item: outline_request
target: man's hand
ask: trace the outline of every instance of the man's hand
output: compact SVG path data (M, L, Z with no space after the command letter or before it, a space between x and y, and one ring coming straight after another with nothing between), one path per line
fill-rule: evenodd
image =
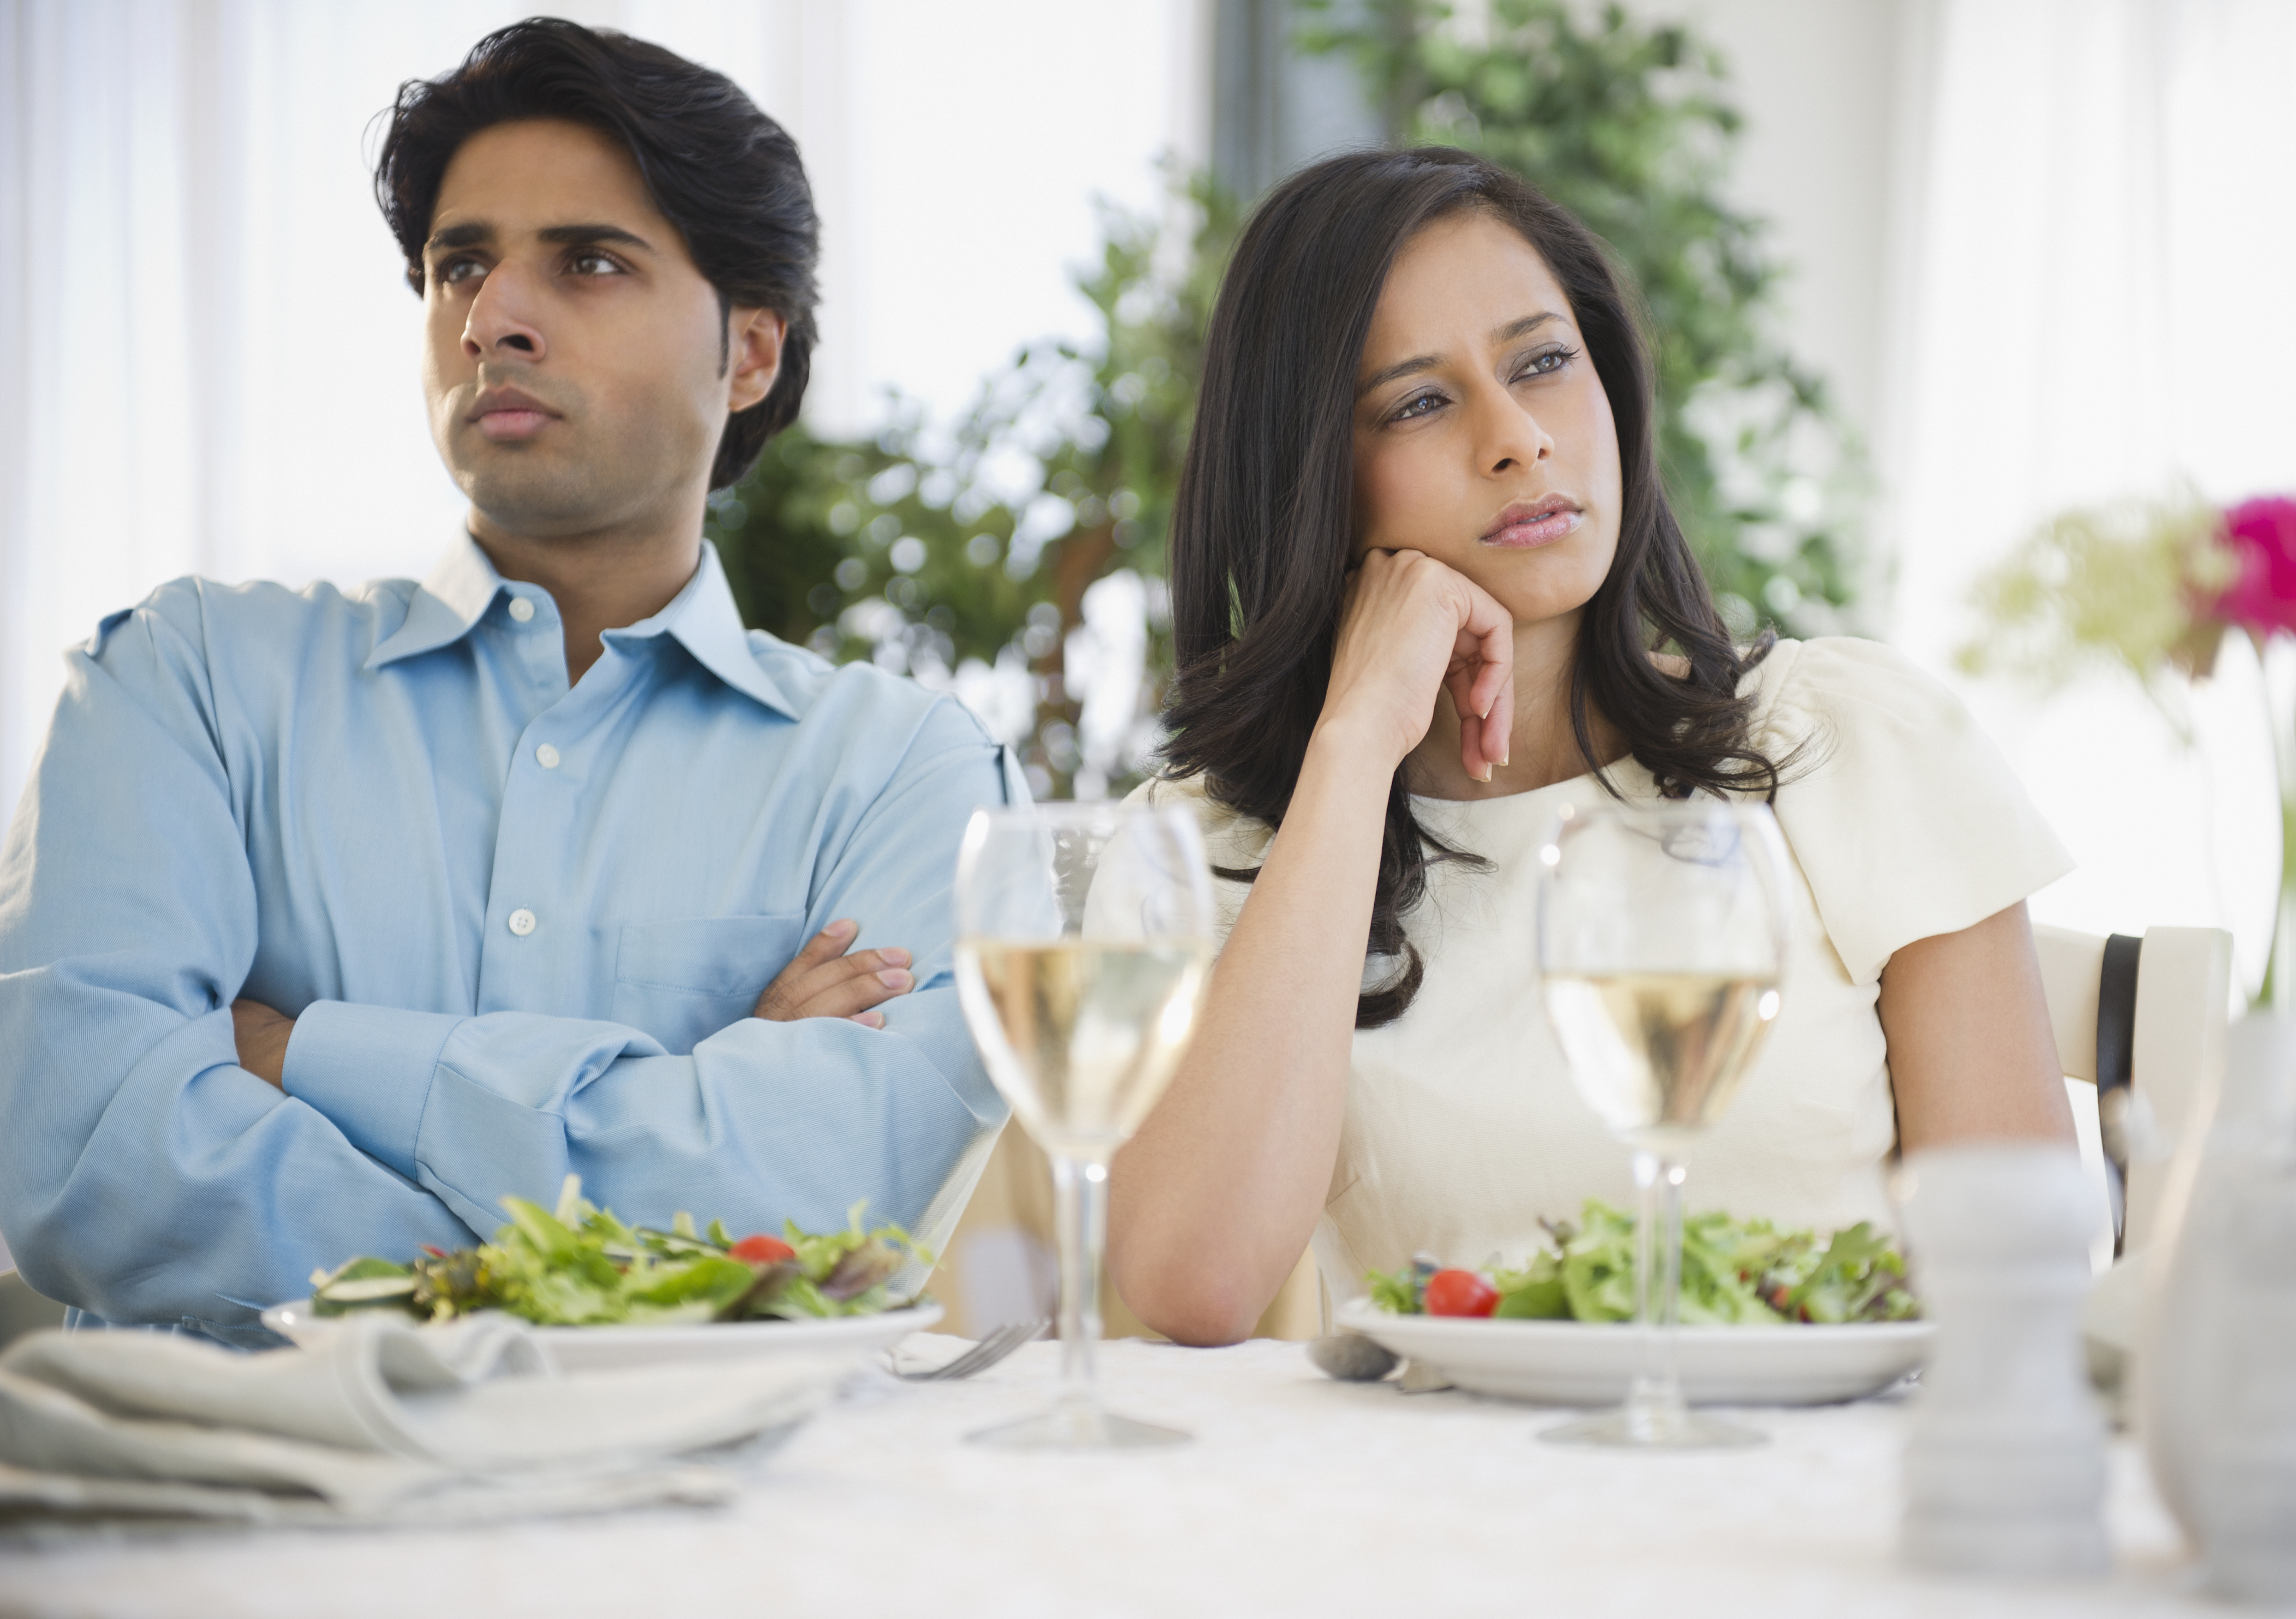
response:
M295 1020L259 1002L242 998L232 1004L238 1064L283 1091L283 1064Z
M771 1021L795 1021L809 1017L844 1017L872 1028L884 1027L883 1015L872 1008L914 988L908 951L891 947L844 954L857 933L857 923L838 919L806 946L758 997L752 1015Z

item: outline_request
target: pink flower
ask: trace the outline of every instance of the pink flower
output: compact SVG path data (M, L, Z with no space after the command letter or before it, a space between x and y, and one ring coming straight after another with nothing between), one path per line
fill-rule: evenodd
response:
M2279 631L2296 633L2296 498L2258 496L2231 509L2226 515L2226 541L2238 560L2238 576L2215 604L2216 616L2262 636Z

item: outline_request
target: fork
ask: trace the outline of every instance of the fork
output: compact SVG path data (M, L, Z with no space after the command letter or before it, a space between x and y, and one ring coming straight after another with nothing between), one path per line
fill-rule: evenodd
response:
M892 1375L903 1380L919 1382L950 1380L969 1377L999 1362L1043 1333L1049 1323L1042 1319L1025 1322L1010 1323L997 1328L949 1362L935 1368L915 1371L892 1370Z

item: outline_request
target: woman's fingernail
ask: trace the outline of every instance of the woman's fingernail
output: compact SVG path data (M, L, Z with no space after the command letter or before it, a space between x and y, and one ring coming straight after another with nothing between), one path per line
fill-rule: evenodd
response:
M883 1015L875 1011L869 1011L852 1015L849 1020L871 1029L882 1029L884 1023Z
M879 951L880 956L889 966L910 966L912 958L909 952L898 947L887 947Z
M886 987L897 992L906 991L911 986L913 982L910 973L898 969L888 969L879 972L876 975Z

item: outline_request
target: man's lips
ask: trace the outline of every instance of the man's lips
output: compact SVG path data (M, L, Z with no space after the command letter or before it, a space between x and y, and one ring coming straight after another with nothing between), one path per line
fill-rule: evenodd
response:
M512 389L493 389L480 393L469 418L488 440L499 442L523 440L535 437L559 415L527 393Z
M1482 544L1502 548L1535 548L1560 539L1575 530L1584 520L1583 509L1564 497L1551 495L1537 501L1518 502L1509 505L1480 539Z

